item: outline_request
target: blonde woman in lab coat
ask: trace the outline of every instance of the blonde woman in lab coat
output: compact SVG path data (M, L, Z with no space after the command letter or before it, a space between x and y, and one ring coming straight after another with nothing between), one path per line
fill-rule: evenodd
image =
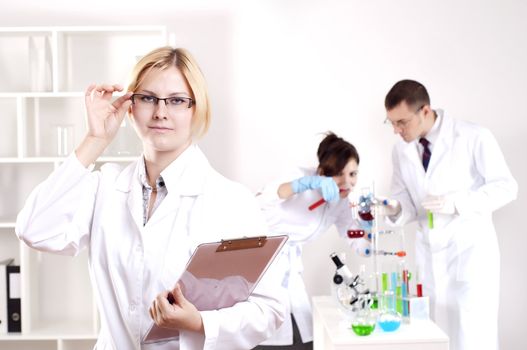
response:
M429 96L424 85L412 80L402 80L394 85L388 93L385 100L387 119L402 139L395 146L393 152L393 163L392 196L398 201L391 201L391 217L398 225L414 221L418 222L416 241L416 262L423 272L423 292L431 298L431 314L434 320L450 336L450 350L498 349L498 315L500 260L498 243L491 213L516 198L518 185L511 174L496 140L489 130L471 123L452 119L439 110L431 109ZM429 223L428 212L433 214L433 223Z
M301 256L303 244L315 239L327 231L331 225L335 225L340 235L345 238L349 229L360 228L360 224L352 215L348 196L356 184L359 164L359 156L355 146L332 133L328 133L319 145L317 153L319 164L316 168L299 169L287 178L267 185L257 196L271 232L275 234L287 234L289 238L287 245L283 252L289 262L289 269L283 279L283 285L288 289L291 313L277 333L256 349L277 349L277 344L281 348L300 349L312 349L313 331L311 305L302 277L302 263ZM347 240L354 243L367 254L369 242L365 239ZM312 210L308 207L322 198L326 201L323 205Z
M223 309L199 312L185 297L176 283L194 249L201 243L228 237L259 235L267 229L254 198L248 190L222 176L212 168L194 140L206 132L210 119L209 101L204 78L194 59L186 50L163 47L146 54L136 65L126 93L113 101L113 94L123 89L117 85L93 85L88 87L85 98L89 131L76 150L41 184L32 192L17 219L16 233L27 245L42 251L74 256L84 249L88 249L91 280L95 291L101 323L96 349L249 349L270 336L281 324L285 316L278 279L271 268L248 300ZM143 147L143 154L130 165L105 164L96 172L92 166L114 138L127 111ZM153 322L161 327L179 330L179 339L144 345L142 339ZM172 305L168 300L169 291L175 299ZM211 290L210 298L220 298Z

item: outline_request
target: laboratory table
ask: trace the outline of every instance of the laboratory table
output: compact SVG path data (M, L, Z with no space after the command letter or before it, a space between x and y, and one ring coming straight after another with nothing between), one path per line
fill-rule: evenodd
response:
M314 350L343 350L347 349L362 350L449 350L449 340L447 335L434 323L430 320L423 320L415 321L409 324L402 323L399 329L393 332L385 332L377 326L372 334L365 336L357 336L351 328L350 319L331 296L316 296L312 298L313 304Z

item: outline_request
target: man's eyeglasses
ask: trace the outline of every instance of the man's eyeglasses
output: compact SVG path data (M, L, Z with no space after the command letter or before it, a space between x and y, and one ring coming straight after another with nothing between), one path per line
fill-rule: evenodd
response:
M185 97L177 96L165 98L160 98L155 96L143 94L134 94L131 96L131 100L134 107L142 111L147 112L154 112L158 105L159 101L164 101L165 104L169 112L175 112L187 109L192 107L194 103L193 99L189 97Z
M418 113L422 110L425 105L421 105L410 117L396 121L390 121L387 116L385 120L384 119L384 124L388 124L394 127L394 128L403 129L407 127L407 125L411 122L414 117L418 115Z

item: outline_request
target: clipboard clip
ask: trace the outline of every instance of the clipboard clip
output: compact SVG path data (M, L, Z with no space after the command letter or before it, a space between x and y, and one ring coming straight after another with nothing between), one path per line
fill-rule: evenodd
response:
M238 250L257 248L263 247L267 241L267 236L260 236L258 237L249 237L234 239L221 240L220 244L216 250L216 252L224 252Z

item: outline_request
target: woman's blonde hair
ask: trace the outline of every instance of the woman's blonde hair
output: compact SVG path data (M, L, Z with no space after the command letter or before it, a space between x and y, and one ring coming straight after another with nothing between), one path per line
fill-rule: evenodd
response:
M140 59L132 71L130 84L128 86L128 91L135 92L140 86L148 74L154 69L159 69L164 70L173 66L179 69L190 87L195 109L192 119L192 134L197 137L203 136L208 130L210 123L210 104L205 79L198 65L192 55L186 50L182 48L174 48L169 46L165 46L153 50Z

